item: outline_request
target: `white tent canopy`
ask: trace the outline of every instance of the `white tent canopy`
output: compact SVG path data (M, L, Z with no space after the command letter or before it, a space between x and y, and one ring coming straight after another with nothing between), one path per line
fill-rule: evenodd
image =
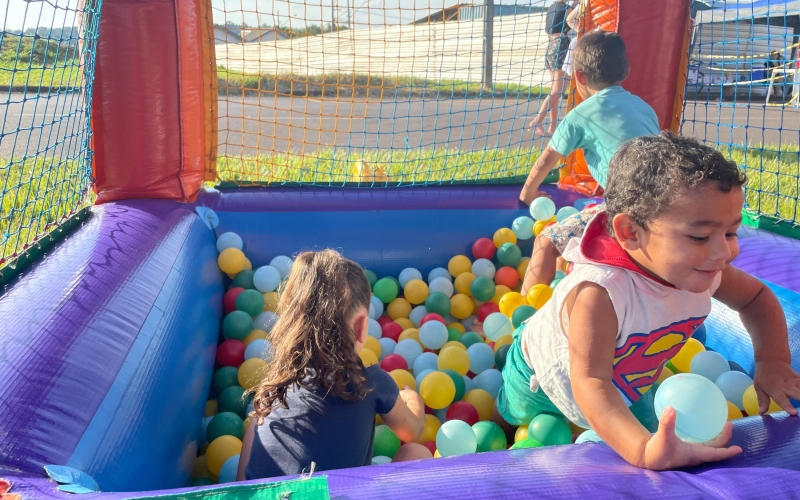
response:
M696 20L699 23L713 23L739 21L757 18L770 17L779 17L795 15L800 15L800 0L756 0L752 2L726 2L719 7L708 10L698 12Z

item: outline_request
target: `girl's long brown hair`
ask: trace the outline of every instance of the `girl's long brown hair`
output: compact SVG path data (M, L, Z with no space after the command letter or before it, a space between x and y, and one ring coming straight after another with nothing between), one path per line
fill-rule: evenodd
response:
M263 382L253 388L253 415L260 421L277 408L287 408L286 399L287 392L294 384L312 390L320 388L327 393L338 396L347 401L360 401L368 393L360 359L355 350L356 335L350 324L353 315L361 309L369 309L371 290L364 271L359 265L343 257L334 250L304 252L298 255L281 293L278 310L279 318L270 335L274 356Z

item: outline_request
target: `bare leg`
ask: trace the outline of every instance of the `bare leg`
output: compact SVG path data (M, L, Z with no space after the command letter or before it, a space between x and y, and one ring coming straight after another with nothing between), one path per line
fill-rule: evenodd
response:
M537 135L545 135L545 130L543 126L544 121L549 112L552 114L552 107L558 102L554 97L554 89L557 85L559 88L558 92L559 94L558 98L560 100L561 88L564 72L560 70L556 71L550 70L551 89L549 94L542 100L542 103L535 119L530 125L534 130ZM560 73L560 78L556 75Z
M550 105L550 122L548 128L548 133L552 135L556 130L558 123L558 118L560 103L562 99L565 73L563 70L552 71L552 80L549 105Z
M561 254L549 238L540 235L536 238L530 262L526 271L521 291L522 295L526 296L529 289L538 284L548 284L554 281L558 257L559 258Z

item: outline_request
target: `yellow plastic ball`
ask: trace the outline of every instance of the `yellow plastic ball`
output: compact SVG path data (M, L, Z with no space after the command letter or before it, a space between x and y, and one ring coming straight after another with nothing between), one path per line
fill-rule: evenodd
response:
M251 418L248 417L243 420L243 430L246 432L251 423Z
M414 328L414 324L413 323L410 319L401 317L394 320L394 322L401 326L402 327L404 331L410 329Z
M545 305L548 300L552 297L553 291L548 285L540 284L536 284L528 290L527 299L527 303L538 311L540 309Z
M364 348L369 349L379 357L381 353L381 346L378 339L368 335L364 343Z
M206 404L204 415L206 417L213 416L217 415L218 411L218 404L217 400L208 400Z
M470 272L472 267L472 263L470 259L464 255L455 255L448 263L448 270L452 276L456 277L461 274L465 272Z
M268 292L263 294L264 298L264 306L263 311L269 311L273 312L277 311L278 306L279 302L279 294L274 291L272 292Z
M538 236L550 222L548 221L536 221L534 225L533 230L534 236Z
M499 305L500 301L504 295L513 291L508 287L504 285L497 285L495 294L491 301L492 302Z
M218 265L221 270L226 273L235 275L245 269L247 260L244 254L241 250L234 248L228 248L223 250L218 257Z
M465 329L464 325L459 322L454 322L447 325L447 328L450 329L450 328L458 330L462 334L466 332L466 327Z
M240 385L242 387L246 390L248 390L262 382L266 375L268 366L265 360L258 358L250 358L252 359L245 360L239 368L237 377Z
M516 244L517 240L515 233L511 229L507 228L500 228L494 233L493 238L493 242L496 248L500 248L503 244L507 243Z
M410 328L403 331L398 338L398 342L407 339L412 339L420 343L419 336L419 330L416 328Z
M212 475L207 466L207 460L205 455L201 455L196 458L193 465L192 478L210 478Z
M673 357L671 361L675 368L682 372L690 372L690 364L693 357L699 353L705 351L705 348L701 342L693 338L689 338L678 353Z
M523 258L517 266L517 271L520 278L520 280L524 280L527 269L531 259L529 258Z
M389 317L393 320L400 318L408 318L412 309L412 307L408 300L404 298L396 298L388 304L387 309L387 313Z
M742 398L743 406L745 411L750 416L755 416L759 414L759 408L757 395L753 384L745 390ZM782 410L776 402L770 398L770 403L766 413L770 413L777 412Z
M359 356L363 364L366 367L374 365L378 363L378 355L372 350L366 347L365 347L359 352Z
M252 270L253 267L251 262L249 259L245 258L245 265L243 270Z
M451 315L458 319L465 319L473 313L474 309L474 305L472 300L469 296L462 294L455 294L451 299Z
M449 347L441 350L438 357L437 364L439 370L451 369L462 375L466 375L469 370L470 364L470 359L466 349L460 349L453 347Z
M577 425L570 421L568 421L569 426L573 434L577 434L578 435L588 430Z
M375 425L380 425L384 423L381 418L380 414L376 414L375 417Z
M661 383L668 378L674 375L674 373L668 367L664 366L661 373L658 378L656 382L656 383L660 384Z
M453 402L456 392L456 388L454 382L447 374L438 371L430 373L424 377L420 384L420 395L427 406L436 410L444 408Z
M520 425L515 432L514 439L514 443L519 442L528 439L528 425Z
M496 352L502 347L506 345L509 345L513 343L513 337L510 335L506 335L499 338L496 342L495 340L494 351Z
M470 287L476 276L470 272L464 272L459 275L454 281L454 286L457 292L464 295L471 296Z
M207 450L206 455L207 468L214 476L218 476L221 468L225 461L231 457L241 453L242 443L239 439L231 435L223 435L211 442Z
M728 410L728 416L726 420L731 421L743 418L743 413L738 408L735 404L729 401L726 401Z
M437 449L434 454L433 457L436 458L441 458L441 456L438 450L439 449Z
M451 347L455 347L464 350L466 353L466 346L462 343L458 341L449 341L444 344L440 350L440 352L445 350L446 348Z
M441 422L434 415L426 414L425 417L425 424L423 434L418 443L423 443L431 441L435 441L438 431L441 426Z
M403 293L406 300L411 304L415 305L422 304L428 296L429 292L427 284L423 280L414 279L407 282L406 285L403 289Z
M510 318L517 307L528 304L527 300L519 292L509 292L503 296L498 305L501 312Z
M491 395L486 391L482 389L472 389L465 394L462 400L471 404L475 407L479 415L480 420L490 420L492 416L495 403Z
M412 390L416 390L416 383L413 375L406 370L401 369L397 369L390 372L389 374L394 380L398 386L401 391L407 386L411 388Z
M242 341L245 347L246 347L253 341L257 339L267 339L268 333L262 330L256 329L250 332Z

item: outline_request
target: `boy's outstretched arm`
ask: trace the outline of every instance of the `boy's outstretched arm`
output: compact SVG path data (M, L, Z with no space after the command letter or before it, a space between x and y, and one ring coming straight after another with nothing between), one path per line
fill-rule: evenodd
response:
M653 437L635 418L612 383L617 320L613 305L605 289L593 283L586 282L576 287L568 299L566 304L569 320L570 379L575 400L592 428L603 440L632 465L653 470L662 470L682 467L729 458L741 452L738 446L724 448L731 436L731 424L727 423L720 435L709 443L695 444L683 442L674 434L675 413L672 408L665 409L658 431Z
M522 189L520 196L520 200L529 206L536 197L545 196L545 193L539 191L539 187L549 173L558 163L564 157L549 146L547 146L534 165Z
M759 412L763 414L768 409L770 396L783 409L793 416L799 412L791 404L788 398L800 399L800 376L791 367L791 356L788 343L788 329L784 313L776 296L764 283L743 271L729 265L722 271L722 279L714 297L738 313L753 342L756 367L754 382L759 404Z

